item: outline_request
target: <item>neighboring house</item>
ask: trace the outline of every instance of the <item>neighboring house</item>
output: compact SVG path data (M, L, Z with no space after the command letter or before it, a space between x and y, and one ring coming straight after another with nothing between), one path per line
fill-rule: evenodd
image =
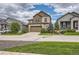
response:
M8 28L9 29L7 22L7 20L5 19L1 19L0 17L0 33L7 32L9 32Z
M27 21L29 21L28 26L29 33L30 32L40 32L42 28L46 28L45 29L49 27L49 25L51 22L51 16L50 16L46 13L42 11L41 11L32 17L34 18Z
M26 25L22 22L18 20L11 18L4 19L0 18L0 33L9 32L11 31L11 24L14 22L19 24L20 25L20 29L19 32L22 32L23 29L26 28Z
M22 22L18 20L11 18L7 18L7 22L9 26L9 31L11 31L11 24L14 23L18 23L20 25L20 29L19 32L22 32L26 27L25 23Z
M72 13L68 13L59 18L57 21L59 25L59 27L61 30L70 29L76 29L74 30L79 31L79 14L75 12L70 12Z

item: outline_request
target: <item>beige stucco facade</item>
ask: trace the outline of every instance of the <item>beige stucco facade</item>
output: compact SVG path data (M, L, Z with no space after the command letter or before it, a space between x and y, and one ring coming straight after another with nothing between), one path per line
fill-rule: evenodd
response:
M33 15L33 19L30 20L28 24L28 31L31 32L31 27L33 29L34 26L34 32L35 30L38 31L36 30L41 31L42 28L46 28L45 29L49 27L49 25L51 22L51 17L45 13L41 12L37 13L34 17ZM42 15L39 15L40 14ZM38 30L38 28L39 28L39 29Z

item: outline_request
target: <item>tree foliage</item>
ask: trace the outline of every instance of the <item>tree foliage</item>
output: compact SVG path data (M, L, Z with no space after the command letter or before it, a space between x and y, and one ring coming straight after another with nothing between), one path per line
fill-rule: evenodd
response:
M59 30L59 26L57 21L55 24L55 30Z
M53 32L53 25L54 24L50 23L48 29L47 28L48 32L52 33L50 32Z
M11 32L14 33L18 33L20 29L20 25L18 23L14 22L12 23L11 24Z

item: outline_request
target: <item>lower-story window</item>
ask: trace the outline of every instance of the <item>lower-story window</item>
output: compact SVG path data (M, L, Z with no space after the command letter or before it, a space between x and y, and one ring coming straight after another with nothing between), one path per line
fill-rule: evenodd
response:
M66 27L66 23L65 22L61 22L61 29L65 29Z
M61 22L61 29L69 29L70 27L70 22L68 21L64 22Z

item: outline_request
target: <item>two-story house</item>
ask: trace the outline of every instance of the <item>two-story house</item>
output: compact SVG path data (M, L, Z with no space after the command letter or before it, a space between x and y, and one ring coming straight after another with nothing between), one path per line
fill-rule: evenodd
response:
M42 28L46 28L45 29L49 27L49 25L51 22L51 16L46 13L42 11L40 11L40 12L34 15L33 17L34 18L27 21L29 21L28 26L28 27L29 32L40 32Z

